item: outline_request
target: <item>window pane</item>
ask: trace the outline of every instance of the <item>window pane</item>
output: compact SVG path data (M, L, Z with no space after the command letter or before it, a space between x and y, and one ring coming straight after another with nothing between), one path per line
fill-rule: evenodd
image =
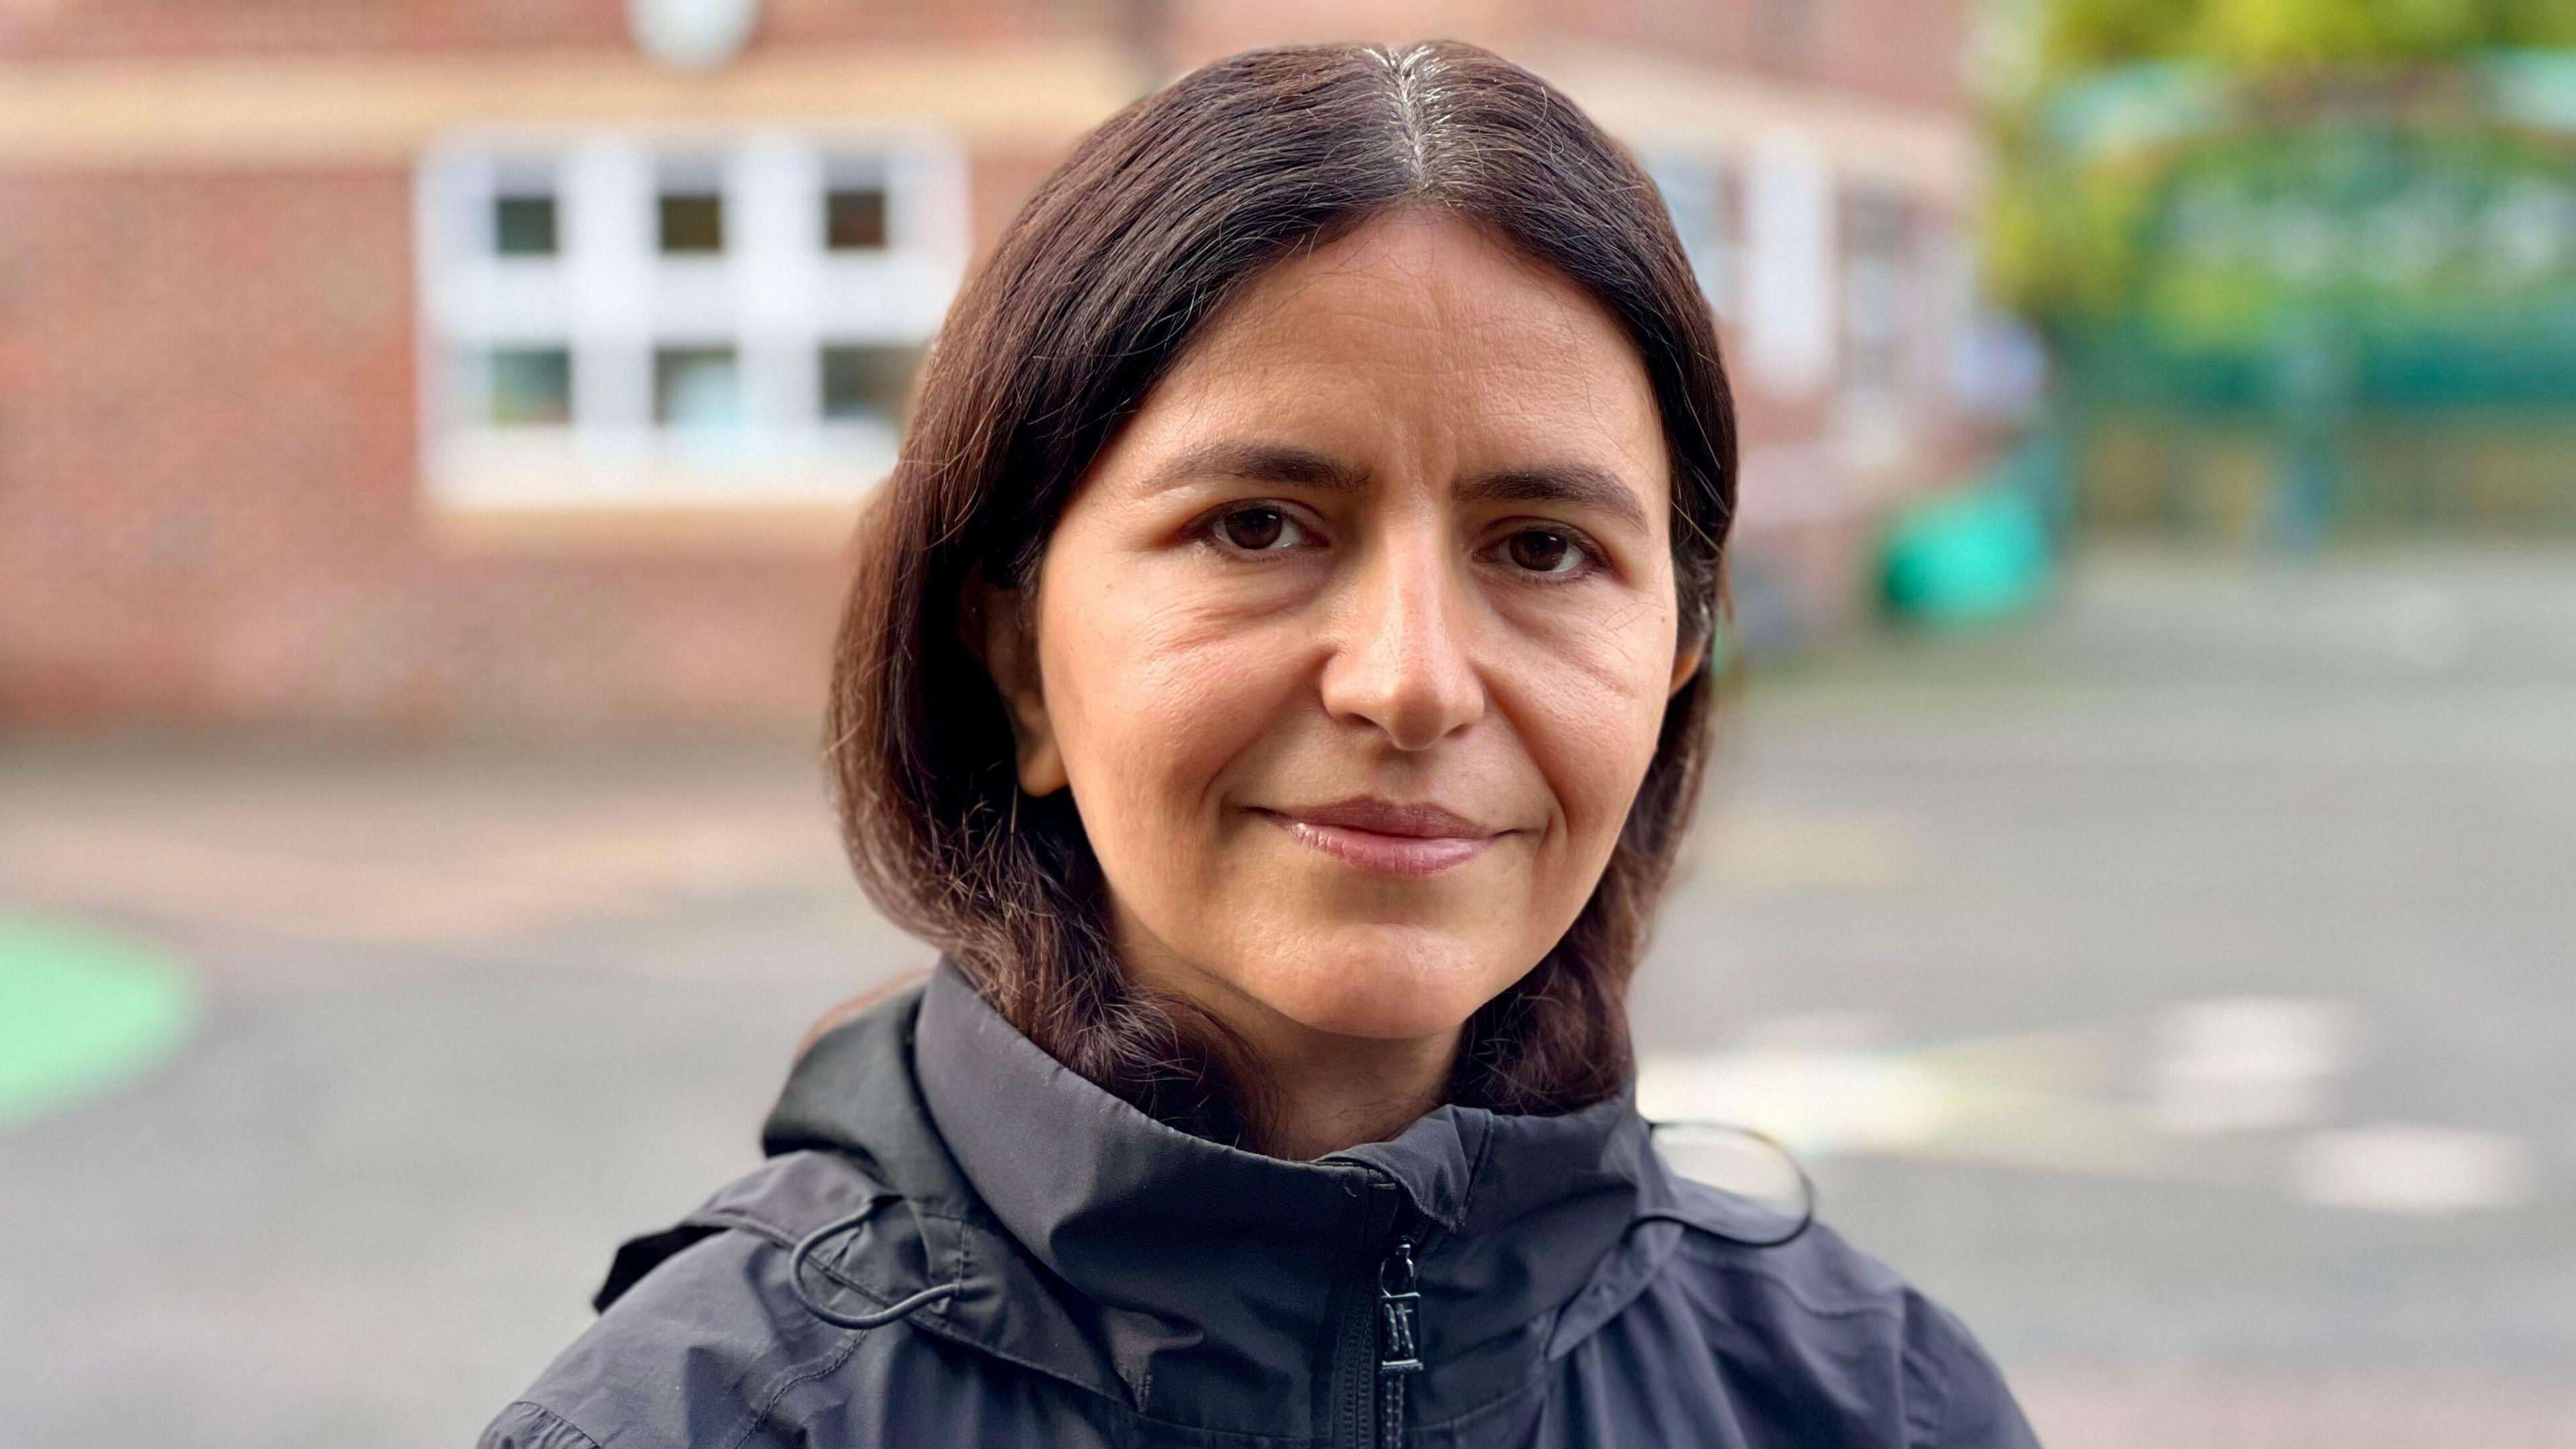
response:
M823 348L821 410L827 422L873 422L893 429L901 425L906 390L919 356L918 348L903 346L834 345Z
M668 428L695 430L730 427L742 421L742 401L739 370L732 347L683 347L657 349L654 367L655 421Z
M1903 197L1874 190L1852 193L1845 208L1846 242L1843 313L1846 342L1845 385L1852 392L1891 397L1899 391L1902 375L1909 320L1908 305L1914 291L1909 272L1911 234L1910 219Z
M1679 239L1703 289L1722 316L1732 311L1729 293L1733 241L1726 204L1726 177L1714 159L1700 154L1678 153L1655 157L1648 172L1662 193Z
M494 246L498 254L508 256L543 256L557 254L558 244L556 199L551 195L512 195L497 198L494 209Z
M489 422L503 426L568 424L571 414L571 358L567 348L500 348L488 356Z
M659 198L659 247L663 253L699 254L718 253L724 249L724 214L721 194L712 191L664 192Z
M1901 252L1907 244L1910 229L1907 203L1904 197L1874 189L1855 191L1849 198L1848 221L1851 231L1850 249L1859 252L1884 255Z
M827 246L834 251L883 249L887 244L887 196L882 187L833 188L827 195Z

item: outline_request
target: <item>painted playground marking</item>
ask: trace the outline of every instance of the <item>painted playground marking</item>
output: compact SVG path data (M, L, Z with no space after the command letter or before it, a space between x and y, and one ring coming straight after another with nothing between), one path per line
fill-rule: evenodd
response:
M196 1021L197 997L193 981L175 960L140 943L81 923L0 914L0 1129L132 1082L182 1045Z
M1638 1108L1653 1121L1677 1124L1731 1124L1767 1134L1801 1157L1869 1156L2176 1181L2253 1181L2314 1205L2428 1217L2517 1206L2531 1199L2538 1172L2529 1146L2501 1133L2401 1123L2330 1127L2336 1088L2367 1049L2369 1033L2357 1007L2342 1001L2247 996L2178 1001L2143 1024L2080 1026L1950 1042L1892 1047L1888 1023L1851 1015L1801 1016L1756 1023L1735 1048L1711 1053L1647 1055L1639 1065ZM1736 1187L1744 1152L1711 1133L1667 1133L1676 1167ZM2273 1150L2246 1153L2247 1138Z

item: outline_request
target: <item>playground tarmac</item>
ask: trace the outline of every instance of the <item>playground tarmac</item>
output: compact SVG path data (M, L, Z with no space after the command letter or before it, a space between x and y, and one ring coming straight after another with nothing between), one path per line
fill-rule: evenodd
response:
M2298 563L2126 549L2090 553L2043 615L1973 635L1879 638L1761 672L1736 701L1691 858L1634 993L1649 1115L1761 1127L1808 1165L1829 1222L1961 1311L2013 1378L2049 1444L2086 1449L2576 1445L2576 722L2576 551L2392 545ZM928 959L870 912L841 866L814 762L796 742L407 749L284 742L0 741L0 974L101 1042L98 1070L28 1086L0 1059L0 1444L11 1446L461 1446L587 1322L586 1300L621 1237L664 1225L755 1159L754 1130L804 1025L840 997ZM1753 1183L1725 1133L1673 1131L1678 1164ZM60 988L31 986L38 943L73 940ZM122 1037L99 1001L157 1013Z

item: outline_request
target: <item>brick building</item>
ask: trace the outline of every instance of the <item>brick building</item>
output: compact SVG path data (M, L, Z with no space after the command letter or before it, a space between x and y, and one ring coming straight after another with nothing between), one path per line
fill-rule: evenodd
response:
M905 375L963 272L1072 138L1162 76L1246 45L1289 39L1465 36L1546 73L1639 151L1666 190L1726 327L1747 435L1744 602L1755 623L1827 619L1852 595L1851 558L1876 499L1941 475L1966 446L1946 368L1968 295L1963 227L1979 159L1957 92L1961 0L1724 0L1657 7L1619 0L1222 4L1209 0L223 0L0 0L0 726L275 725L406 732L807 729L816 718L851 506L890 461Z

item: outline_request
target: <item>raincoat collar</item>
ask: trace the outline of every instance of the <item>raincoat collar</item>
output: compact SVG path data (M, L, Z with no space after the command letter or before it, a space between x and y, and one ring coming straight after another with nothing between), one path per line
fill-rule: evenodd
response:
M1155 1120L1065 1068L1003 1020L945 961L925 987L825 1037L800 1061L766 1133L772 1152L823 1144L859 1154L914 1210L924 1271L961 1291L917 1323L1115 1397L1157 1419L1262 1435L1322 1434L1353 1372L1352 1326L1370 1322L1379 1266L1400 1234L1413 1240L1422 1301L1421 1423L1466 1410L1515 1389L1550 1356L1631 1298L1671 1247L1673 1185L1626 1096L1563 1116L1508 1116L1456 1105L1433 1110L1396 1136L1307 1163L1268 1158L1188 1135Z

